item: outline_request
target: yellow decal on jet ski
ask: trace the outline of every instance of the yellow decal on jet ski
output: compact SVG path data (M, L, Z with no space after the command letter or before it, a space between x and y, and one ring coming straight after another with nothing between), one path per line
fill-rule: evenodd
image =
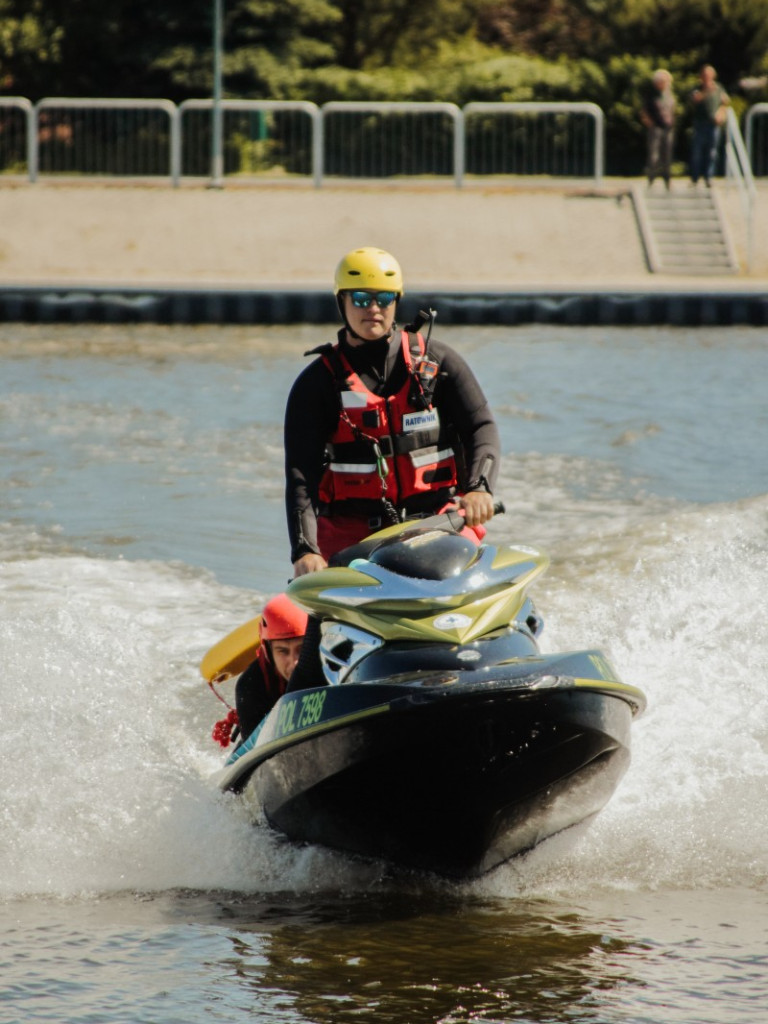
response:
M617 674L607 659L602 654L596 653L589 654L589 660L594 667L598 677L607 681L613 681L617 680Z

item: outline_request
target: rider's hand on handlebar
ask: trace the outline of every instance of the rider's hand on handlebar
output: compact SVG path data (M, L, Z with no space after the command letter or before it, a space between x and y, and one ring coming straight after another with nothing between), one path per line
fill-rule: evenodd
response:
M465 510L465 524L470 527L484 523L490 520L494 514L494 503L492 495L484 491L470 491L458 499L459 506Z
M305 554L293 563L294 569L294 579L306 574L322 570L327 567L327 563L321 555L310 552Z

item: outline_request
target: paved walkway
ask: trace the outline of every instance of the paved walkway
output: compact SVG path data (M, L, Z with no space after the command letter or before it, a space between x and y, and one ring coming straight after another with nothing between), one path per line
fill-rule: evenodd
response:
M337 185L316 189L302 185L209 188L127 184L0 184L0 285L203 287L322 289L330 286L336 261L345 251L359 244L376 244L394 252L402 263L410 290L547 291L579 290L730 291L768 290L768 192L761 193L757 209L754 272L713 278L662 277L648 273L629 191L632 181L609 178L601 189L574 184L540 187L452 187ZM737 194L723 183L718 183L738 250L744 259L746 235ZM676 181L674 188L689 188L686 181Z

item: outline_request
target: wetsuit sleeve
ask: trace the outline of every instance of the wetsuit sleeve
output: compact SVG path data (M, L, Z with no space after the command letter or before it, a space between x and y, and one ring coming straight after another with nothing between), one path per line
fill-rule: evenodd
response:
M286 692L294 692L298 690L327 685L326 679L323 674L320 653L321 631L320 620L310 614L299 658L286 688Z
M235 703L240 727L241 741L247 738L273 706L268 694L261 667L257 658L242 674L237 681L235 692Z
M333 434L338 418L338 400L332 376L321 360L316 360L299 375L290 391L286 407L284 426L285 469L286 483L285 502L292 563L306 553L320 553L317 540L318 489L324 466L326 440Z
M440 373L435 393L435 405L443 418L452 424L458 435L463 451L466 479L463 490L485 489L493 494L496 484L500 459L500 440L498 428L482 389L470 367L460 355L448 346L436 341L430 344L430 350L440 365Z

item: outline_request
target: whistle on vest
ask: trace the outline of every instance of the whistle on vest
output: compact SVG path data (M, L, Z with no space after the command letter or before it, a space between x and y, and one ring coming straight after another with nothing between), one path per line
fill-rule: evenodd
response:
M377 467L377 472L381 480L385 482L388 472L388 465L381 448L377 442L374 442L373 447L373 451Z

